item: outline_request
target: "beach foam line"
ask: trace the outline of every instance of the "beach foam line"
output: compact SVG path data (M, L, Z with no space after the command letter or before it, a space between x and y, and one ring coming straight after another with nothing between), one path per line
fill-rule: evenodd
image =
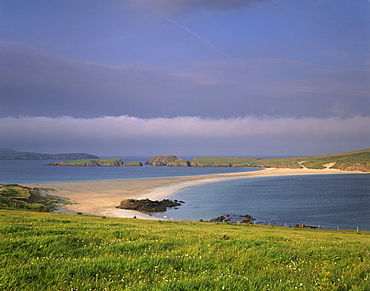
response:
M131 198L134 199L142 199L161 200L169 197L181 190L198 185L231 180L261 177L288 176L307 175L334 174L367 174L363 172L343 171L332 169L315 170L313 169L291 169L270 168L257 171L193 176L172 177L117 180L66 182L28 183L23 185L34 188L54 189L53 191L43 190L48 194L58 196L69 200L72 204L63 206L53 212L62 213L75 213L80 212L87 215L92 215L131 218L135 217L143 219L158 219L150 215L135 211L119 209L116 208L122 200Z

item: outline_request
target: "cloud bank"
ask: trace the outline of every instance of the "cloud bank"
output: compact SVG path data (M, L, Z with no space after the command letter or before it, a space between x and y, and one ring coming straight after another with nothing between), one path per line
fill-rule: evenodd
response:
M201 154L205 155L234 154L250 155L294 153L298 154L308 150L314 154L317 146L325 145L329 153L365 148L370 145L370 117L357 116L345 119L335 118L286 118L256 117L250 116L242 118L214 119L208 119L197 117L153 118L148 119L125 116L108 116L88 119L84 118L62 117L55 118L45 117L8 117L0 119L0 125L2 129L2 140L6 142L4 146L18 149L22 144L36 148L45 148L56 151L61 150L88 151L93 153L106 155L111 153L131 155L136 154ZM259 143L259 151L255 149ZM255 152L249 152L253 147ZM21 150L30 150L25 148Z

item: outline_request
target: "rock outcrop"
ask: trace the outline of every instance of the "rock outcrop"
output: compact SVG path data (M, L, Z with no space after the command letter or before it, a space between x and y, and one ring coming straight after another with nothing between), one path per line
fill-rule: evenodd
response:
M174 161L177 160L177 157L173 155L165 155L163 156L153 156L150 160L149 164L152 166L165 166L169 163Z
M136 167L140 167L144 165L142 163L138 161L133 161L135 162L125 163L121 166Z
M361 162L357 163L350 164L342 163L337 163L331 168L335 168L340 170L349 171L357 171L370 172L370 163L368 162Z
M134 210L144 212L165 212L168 208L178 206L185 202L174 200L174 201L166 199L159 201L158 200L154 201L147 199L135 200L137 199L128 199L121 201L120 205L115 208Z
M206 221L209 222L216 222L233 223L244 223L248 224L255 220L252 216L248 215L242 215L238 217L234 215L227 214L227 215L224 216L224 215L219 216L219 217L208 220ZM202 222L203 222L203 220L199 220Z
M177 160L167 163L166 166L171 167L189 167L190 165L189 161L182 159L177 159Z
M311 229L315 229L318 227L306 225L304 224L298 224L294 227L299 228L304 228Z

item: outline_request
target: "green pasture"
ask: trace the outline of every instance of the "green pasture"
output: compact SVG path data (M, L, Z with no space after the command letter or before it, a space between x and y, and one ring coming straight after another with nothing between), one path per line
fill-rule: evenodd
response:
M0 290L203 290L339 290L370 290L369 273L370 232L303 229L275 226L195 222L158 221L47 213L0 209Z

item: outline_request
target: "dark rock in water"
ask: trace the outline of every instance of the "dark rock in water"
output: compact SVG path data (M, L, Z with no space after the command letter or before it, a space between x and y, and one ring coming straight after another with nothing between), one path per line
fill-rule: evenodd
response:
M317 227L305 225L306 224L298 224L294 227L301 228L316 229Z
M254 220L255 220L252 216L248 215L243 215L239 217L243 217L242 220L243 223L249 223Z
M225 214L227 215L222 215L216 218L214 218L206 221L209 222L217 222L236 223L250 223L255 220L252 216L248 215L235 215Z
M168 208L178 206L182 205L181 204L180 202L176 202L168 199L166 199L159 201L154 201L147 199L135 200L137 199L128 199L121 201L120 205L116 208L134 210L144 212L165 212Z
M212 219L208 220L211 222L223 222L225 220L225 216L219 216L219 217Z

